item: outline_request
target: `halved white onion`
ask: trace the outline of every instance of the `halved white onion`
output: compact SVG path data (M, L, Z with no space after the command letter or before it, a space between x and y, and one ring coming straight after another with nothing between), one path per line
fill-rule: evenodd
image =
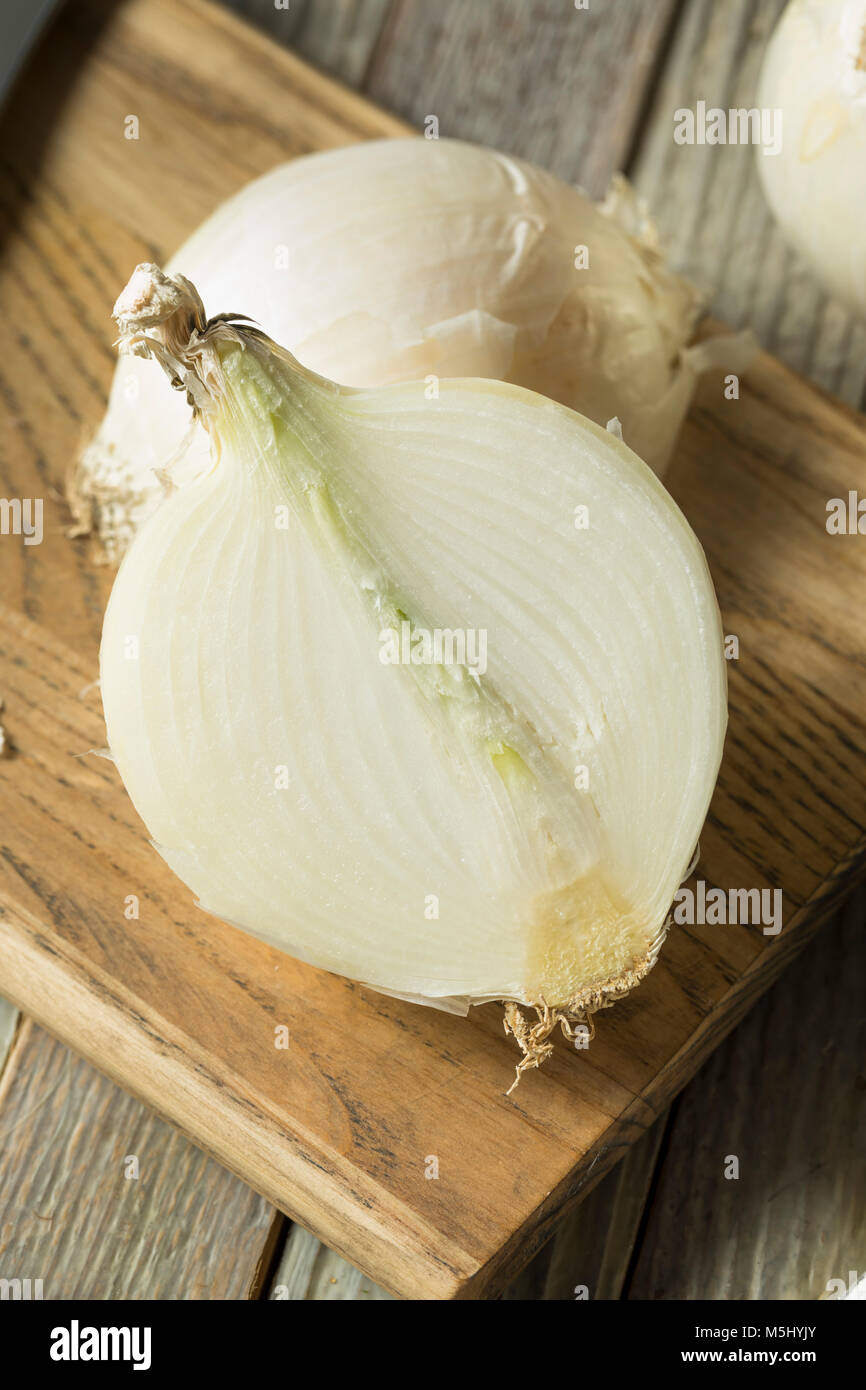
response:
M653 473L619 439L569 409L519 387L480 379L442 380L435 396L423 382L355 390L328 383L247 327L205 321L189 284L142 266L116 310L127 346L154 353L196 399L214 448L208 468L183 479L140 530L121 565L105 617L100 677L110 748L131 797L165 860L211 912L307 961L389 992L459 1011L491 998L517 1002L566 1020L583 1018L637 982L654 961L675 891L686 873L715 783L726 725L726 686L719 612L703 551L681 512ZM387 632L406 633L441 632L486 635L486 662L383 662Z

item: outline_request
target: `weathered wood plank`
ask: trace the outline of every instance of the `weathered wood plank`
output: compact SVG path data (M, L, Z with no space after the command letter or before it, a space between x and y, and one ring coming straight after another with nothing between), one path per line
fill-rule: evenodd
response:
M621 1163L574 1213L566 1219L551 1246L551 1256L545 1279L543 1298L559 1300L578 1297L596 1300L616 1300L622 1297L630 1262L647 1198L655 1172L667 1120L664 1114L626 1154Z
M283 4L270 0L223 0L229 7L258 26L274 41L291 46L302 57L354 87L360 87L393 0L320 0L283 0Z
M554 1236L502 1296L508 1301L618 1300L622 1295L645 1204L655 1172L667 1118L663 1115L625 1154L619 1163L559 1225Z
M422 0L396 0L363 85L368 95L422 130L427 116L437 116L440 134L490 144L543 165L568 180L581 182L595 196L604 192L611 173L626 159L660 47L675 8L675 0L617 0L617 4L578 10L573 4L551 5L540 0L488 0L482 5L453 0L431 5Z
M16 1032L20 1018L19 1012L15 1006L5 999L0 998L0 1075L2 1075ZM2 1114L0 1114L0 1125L2 1125Z
M787 249L769 214L756 174L754 151L737 147L678 147L672 140L673 112L700 99L723 108L753 105L762 52L785 0L716 3L688 0L651 106L631 174L651 205L674 263L713 292L715 312L732 324L753 326L767 347L851 404L866 403L866 330L839 305L827 300L799 259ZM724 1298L778 1297L779 1282L766 1269L766 1210L753 1222L743 1218L742 1203L722 1214L718 1206L718 1175L694 1165L705 1135L716 1131L720 1096L749 1097L754 1074L784 1062L791 1043L783 1031L766 1036L752 1020L721 1048L710 1067L715 1083L711 1088L698 1077L682 1096L663 1171L667 1199L686 1170L691 1177L678 1202L679 1225L668 1216L653 1223L645 1238L636 1297L652 1296L650 1288L680 1290L664 1296ZM750 1106L753 1182L762 1181L765 1191L777 1168L779 1133L777 1108ZM721 1229L708 1230L704 1262L685 1278L679 1226L699 1232L705 1212L714 1210ZM789 1270L801 1247L798 1225L783 1230L773 1223L776 1270ZM810 1090L796 1101L805 1134L820 1129L823 1118ZM828 961L835 952L844 970L844 936L837 927L822 938L821 949ZM713 1256L733 1236L725 1218L736 1221L737 1271ZM811 1185L812 1223L834 1225L833 1199L820 1211L818 1189ZM846 1136L835 1131L834 1161L841 1174L850 1166ZM766 1015L791 986L789 975L761 1010Z
M267 1203L163 1121L28 1021L23 1024L0 1087L0 1275L9 1278L42 1278L44 1299L246 1299L255 1286L257 1270L270 1244L274 1222L281 1220Z
M292 1225L287 1235L281 1259L274 1275L269 1294L271 1300L306 1301L388 1301L393 1297L340 1256L321 1243L316 1237L298 1225Z
M827 1281L863 1271L866 1224L866 956L866 896L861 892L809 949L702 1070L680 1099L659 1186L629 1295L640 1299L815 1299L827 1296ZM739 1163L739 1178L727 1178L733 1156Z

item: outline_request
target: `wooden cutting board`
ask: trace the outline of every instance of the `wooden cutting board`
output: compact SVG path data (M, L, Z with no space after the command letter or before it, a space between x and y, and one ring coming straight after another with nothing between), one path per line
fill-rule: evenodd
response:
M152 849L109 761L78 755L105 742L95 681L101 613L112 576L93 567L86 542L68 542L60 490L68 462L100 418L114 362L110 306L137 260L164 259L216 204L250 178L291 155L406 128L201 1L133 0L116 5L86 2L64 11L2 120L4 251L0 269L0 496L45 499L45 540L37 547L0 535L0 695L11 754L0 761L0 990L95 1065L151 1105L278 1206L395 1293L417 1298L492 1297L549 1235L557 1218L619 1158L863 873L866 800L863 789L866 539L826 533L826 500L866 488L864 421L764 355L749 373L738 401L724 400L720 379L705 379L683 434L670 484L705 544L728 631L739 639L739 657L729 664L731 719L724 765L703 838L699 876L713 887L782 889L785 929L772 938L749 926L676 927L647 983L600 1018L588 1053L559 1046L555 1057L506 1099L516 1055L493 1005L462 1020L385 998L298 963L200 912ZM138 116L140 139L124 139L126 116ZM279 1026L289 1028L288 1049L274 1046Z

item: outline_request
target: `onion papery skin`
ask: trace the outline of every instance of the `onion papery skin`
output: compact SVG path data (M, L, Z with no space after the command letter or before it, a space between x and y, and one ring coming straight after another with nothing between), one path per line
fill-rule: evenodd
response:
M528 386L604 424L619 417L626 442L661 476L666 466L707 350L694 359L687 347L703 304L695 287L665 269L643 208L622 179L615 185L605 213L583 193L530 164L479 146L452 140L412 138L375 141L299 158L257 179L215 211L168 263L195 282L206 303L242 309L306 366L344 385L372 386L427 377L483 376ZM189 417L140 361L126 357L115 375L107 416L69 481L70 501L83 527L96 526L110 559L116 559L161 495L160 474L185 446ZM191 447L203 457L207 445L198 431ZM588 266L574 265L579 248L587 248Z

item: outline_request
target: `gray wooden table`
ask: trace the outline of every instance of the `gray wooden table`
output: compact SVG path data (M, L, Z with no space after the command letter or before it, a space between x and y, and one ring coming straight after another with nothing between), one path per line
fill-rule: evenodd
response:
M442 134L481 141L533 160L601 195L612 171L624 168L648 200L673 263L709 289L717 316L737 327L751 325L767 348L857 409L866 408L866 328L825 297L776 232L760 194L751 151L738 147L677 147L671 138L673 111L701 100L725 108L752 104L761 55L784 0L592 0L588 12L561 0L293 0L286 10L267 0L234 0L233 6L278 40L420 127L428 114L438 115ZM809 948L713 1057L668 1112L585 1201L507 1293L510 1299L681 1299L821 1299L866 1270L866 933L866 895L860 894ZM0 1262L46 1278L46 1297L352 1299L389 1297L40 1030L0 1004Z

